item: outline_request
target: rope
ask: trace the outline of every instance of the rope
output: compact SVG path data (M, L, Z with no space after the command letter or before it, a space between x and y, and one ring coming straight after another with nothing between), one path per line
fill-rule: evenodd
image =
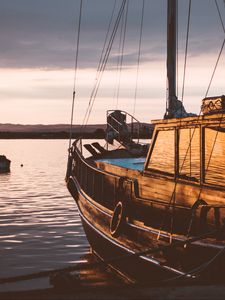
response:
M186 71L187 58L188 44L189 38L190 22L191 6L191 0L189 0L188 18L187 29L186 38L185 55L184 67L183 76L182 93L181 100L183 104L184 90L185 83Z
M100 75L100 79L99 80L95 91L94 92L93 98L91 103L90 107L85 124L84 125L86 126L88 122L93 106L96 98L101 81L103 74L104 71L109 57L110 51L111 53L112 46L115 36L114 37L110 46L109 51L107 55L106 60L104 62L104 66ZM124 4L124 6L120 17L118 24L116 28L115 34L116 36L116 32L117 32L121 17L123 14L125 6ZM125 3L126 5L126 2L129 0L125 0Z
M101 54L97 70L95 81L97 81L98 75L100 71L103 59L103 56L106 48L106 44L109 37L110 29L111 28L114 15L116 7L117 1L118 0L114 0L114 3L112 13L110 17L109 25L108 26L106 35L104 43Z
M225 43L225 38L224 38L219 54L214 68L209 84L205 94L205 97L207 97L209 90L211 86L212 81L214 77L218 64L223 50ZM225 32L225 27L223 23L222 17L218 6L217 0L215 0L215 2L218 14L219 14L219 17L223 28L224 34Z
M225 42L225 39L224 39L219 53L218 58L215 65L210 81L207 89L205 95L205 97L207 97L209 90L211 86L212 81L214 77L218 64L223 50Z
M164 282L169 282L182 278L191 276L195 276L197 275L208 267L220 256L224 253L225 249L225 247L223 247L219 252L215 254L212 258L201 265L193 269L188 272L186 272L183 274L173 277L169 279L164 280Z
M216 8L217 6L217 11L219 15L220 20L224 33L225 31L225 27L223 23L222 17L220 12L217 0L215 0ZM225 2L224 3L225 5Z
M130 253L112 258L107 260L98 262L90 263L81 263L74 266L71 266L63 268L53 270L43 271L33 273L25 275L16 276L10 277L0 278L0 284L10 283L15 282L40 278L47 277L54 274L58 272L70 272L88 269L90 268L94 268L102 266L105 266L114 262L135 257L157 253L166 249L171 248L175 248L181 246L188 245L214 235L219 232L217 231L219 230L215 230L193 238L190 238L184 241L179 241L175 242L172 244L161 246L157 248L145 249L147 250L139 251L134 253Z
M179 78L178 73L179 73L178 62L179 64L178 55L178 40L179 32L178 34L179 25L178 27L179 22L178 17L178 13L176 15L176 93L178 98L178 76ZM178 1L176 1L176 12L178 12L178 5Z
M109 56L112 46L120 21L126 2L126 0L123 0L113 29L109 42L102 60L101 67L100 65L98 77L95 83L93 90L92 90L88 106L82 123L81 128L82 130L86 125L87 123L96 97L101 80L102 76L106 66Z
M79 48L80 36L81 26L82 8L82 0L80 0L80 6L79 15L78 28L77 41L76 50L75 61L75 65L74 70L75 68L74 77L74 83L73 92L72 105L71 114L70 131L69 146L69 150L71 146L72 134L73 119L74 111L75 97L76 91L75 93L76 87L77 70L78 64L78 60Z
M195 131L198 126L199 125L195 125L194 129L193 127L193 132L191 136L189 144L187 149L181 166L179 169L179 173L181 172L184 166L185 162L186 161L189 149L190 149L191 152L191 145L195 132ZM215 73L220 59L225 42L225 38L224 40L218 56L209 85L206 92L205 96L206 98L210 87ZM177 185L177 181L176 180L174 187L169 203L169 207L174 206L175 202L175 194ZM164 226L166 214L166 209L165 211L162 220L157 239L159 239L163 226ZM210 157L205 173L206 174L208 169L211 158L215 145L218 134L219 133L217 133L214 141L212 150L210 156ZM217 6L217 9L224 32L225 32L225 28L223 22L218 5L215 6ZM203 187L201 184L198 197L196 201L198 201L200 198L202 191ZM198 115L198 120L200 119L201 109ZM222 118L221 119L219 124L219 128L221 126ZM190 232L189 233L190 226L188 226L188 237ZM189 3L189 13L190 11L190 1ZM216 5L217 4L217 1L215 0ZM173 221L174 220L171 220L171 224Z
M114 3L112 12L109 23L107 30L107 31L103 47L100 58L97 70L97 73L98 75L98 73L100 70L101 65L103 60L103 55L105 51L106 45L106 43L108 39L110 30L112 23L113 18L115 11L117 0L114 0ZM97 76L96 74L96 78Z
M118 106L118 102L120 90L121 77L123 65L124 53L125 40L126 36L127 22L128 10L129 4L129 0L127 0L125 11L124 22L123 26L120 27L123 28L122 42L122 46L121 51L120 61L119 66L120 64L119 73L119 79L117 93L117 100L116 109Z
M139 75L140 60L141 48L142 41L143 29L144 12L145 4L145 0L143 0L142 3L141 21L140 30L139 44L138 53L138 59L137 66L136 79L135 90L134 99L133 116L135 115L136 104L137 94L137 90Z
M116 110L118 103L118 98L116 96L117 92L118 94L119 77L119 70L120 60L120 56L119 54L121 53L122 37L123 26L124 18L124 12L123 14L121 24L119 38L118 49L118 53L116 53L117 57L116 72L116 78L114 87L114 91L113 98L115 103L114 104Z
M124 27L124 10L122 15L121 22L119 38L118 56L117 61L117 85L115 87L115 95L116 103L115 107L117 110L118 102L119 87L120 81L121 66L122 48L122 39Z

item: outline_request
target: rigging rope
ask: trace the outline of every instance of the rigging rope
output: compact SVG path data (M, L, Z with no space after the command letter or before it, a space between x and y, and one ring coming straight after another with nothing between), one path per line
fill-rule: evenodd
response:
M195 131L198 127L198 125L195 125L194 129L193 127L193 132L191 136L190 141L188 146L183 160L180 168L178 172L178 177L182 170L186 161L188 154L189 151L191 151L191 146ZM208 93L210 87L215 73L221 56L225 42L225 39L224 39L213 71L210 81L209 85L206 92L205 97L207 97ZM170 208L172 205L173 212L174 210L176 189L177 185L177 181L176 180L171 196L168 207L169 206ZM157 239L159 239L161 234L162 229L165 223L166 211L167 210L165 210L161 225L159 230ZM215 6L217 6L217 9L219 16L224 32L225 32L225 29L218 5ZM214 149L218 133L217 134L214 141L212 150L211 151L210 156L211 158ZM202 191L203 187L201 184L199 193L196 201L198 201L200 198ZM210 161L210 157L206 170L205 168L205 173L206 175L209 165ZM201 110L200 110L196 124L198 122L200 118ZM189 225L187 236L189 236L190 232L190 227ZM221 125L223 115L222 114L221 120L218 127L222 126ZM217 1L218 0L215 0L215 2L217 5ZM174 221L171 219L171 223ZM172 214L172 219L173 217L173 215Z
M211 85L212 80L214 76L216 69L218 65L219 60L221 56L225 41L225 38L224 40L220 50L217 60L215 65L211 79L206 93L205 96L206 98L208 93L208 92ZM207 173L210 163L212 157L213 151L215 147L216 141L218 136L219 130L218 131L217 129L216 134L213 144L212 149L210 153L209 158L205 172L206 173ZM218 5L217 0L215 0L215 2L219 16L224 33L225 33L225 26L224 26L220 11ZM219 124L218 129L221 127L222 119L224 114L223 113ZM200 188L200 192L198 198L199 200L202 191L202 187Z
M116 103L115 107L117 110L118 105L119 89L120 78L121 68L121 64L122 50L122 39L124 27L124 18L125 20L124 14L124 10L123 13L121 20L121 24L120 31L118 52L117 65L117 83L115 87L115 95ZM117 90L116 88L117 86Z
M185 54L184 67L183 76L182 93L181 100L183 104L184 90L185 83L186 71L187 58L188 44L189 38L190 22L191 6L191 0L189 0L188 18L187 28L186 39Z
M213 79L218 65L221 55L222 54L225 43L225 38L224 38L219 54L213 71L208 87L205 94L205 97L207 97L209 90L211 86L212 81ZM218 6L217 0L215 0L215 2L221 23L221 24L223 28L224 34L225 32L225 27L223 23L222 17Z
M81 27L82 9L82 1L84 0L80 0L79 18L78 23L77 43L76 47L75 64L74 81L73 92L72 105L71 114L70 131L69 145L69 149L71 148L72 132L73 123L74 109L75 100L76 90L76 81L77 75L78 59L79 49L80 35Z
M224 26L221 14L221 12L220 12L217 0L215 0L215 2L219 16L220 20L224 33L225 33L225 26ZM225 5L225 2L224 3Z
M99 73L96 81L92 90L90 98L86 112L84 117L83 122L81 126L81 129L84 129L87 123L93 106L98 90L103 74L104 71L109 57L114 39L116 35L121 18L122 15L124 10L125 5L127 0L123 0L113 29L111 35L109 42L104 54L101 65L99 69Z
M109 45L110 44L108 44L107 48L102 51L101 57L99 62L98 69L96 76L94 87L92 90L89 101L87 109L84 117L83 122L81 126L81 131L85 126L85 120L87 119L89 110L90 108L94 97L95 91L98 85L99 78L101 75L102 69L103 63L104 65L105 57L104 52L107 53ZM111 25L110 22L108 28L108 29L105 40L104 45L106 45L106 41L107 41ZM111 35L110 39L109 43L110 43L112 37ZM114 14L113 12L112 16L112 18ZM103 48L105 48L104 46Z
M129 0L127 0L125 11L124 22L123 26L121 26L123 31L122 40L122 44L120 60L119 66L120 64L119 73L119 79L117 93L117 100L116 109L118 106L118 102L120 90L121 77L123 65L124 55L124 50L126 34L127 24L127 20L129 4Z
M176 16L176 93L178 98L178 77L179 77L178 75L179 71L178 64L179 60L178 62L178 47L179 49L178 45L179 47L178 42L178 38L179 34L178 31L179 25L178 27L179 23L178 16L179 14L177 13ZM178 11L178 1L176 1L176 12L179 12Z
M117 57L116 72L116 77L114 89L114 93L113 98L115 101L115 110L117 107L118 103L117 103L118 101L116 95L118 93L119 77L119 67L120 57L122 41L122 34L124 18L124 14L123 12L122 21L121 19L121 24L119 38L118 50L117 50L118 52L116 53ZM117 86L117 91L116 89Z
M195 268L190 271L180 275L173 277L169 279L164 280L164 282L169 282L182 278L190 276L195 276L199 274L199 273L203 271L209 266L219 257L224 253L225 249L225 247L224 247L214 255L211 259L205 262L199 266Z
M102 63L103 57L104 51L105 53L106 43L108 39L110 30L112 23L113 18L115 11L117 0L114 0L114 3L112 12L109 23L107 30L107 31L103 47L100 58L97 70L97 73L98 75L98 73L100 70L101 65ZM96 78L97 76L96 74Z
M100 72L101 67L103 59L103 57L106 47L109 36L111 25L112 27L112 23L115 12L117 1L118 0L114 0L114 3L112 12L110 18L109 24L107 30L107 31L105 39L101 53L100 59L99 61L97 70L95 80L97 82L98 75Z
M122 16L123 16L124 11L125 7L124 5L123 11L122 9L122 13L119 20L118 25L116 28L115 34L111 44L109 48L109 49L106 60L105 59L104 65L104 69L103 67L102 71L100 75L100 78L98 82L96 90L94 92L93 98L91 104L90 109L88 113L86 121L84 125L86 126L88 122L90 116L94 103L95 100L97 95L98 91L101 81L103 74L104 71L109 57L109 55L111 51L114 39L116 35L116 31L117 32L121 17ZM129 0L125 0L125 5L126 4L126 2Z
M137 94L137 90L139 75L140 60L141 48L142 41L143 29L144 12L145 4L145 0L143 0L142 3L141 19L140 32L139 42L138 55L137 69L136 76L136 80L135 89L134 100L133 113L133 117L135 114L136 104Z

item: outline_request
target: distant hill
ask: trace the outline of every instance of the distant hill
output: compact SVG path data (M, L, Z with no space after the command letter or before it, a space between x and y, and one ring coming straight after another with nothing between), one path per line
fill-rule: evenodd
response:
M13 124L7 123L5 124L0 124L0 132L34 132L40 132L38 133L47 132L70 132L70 125L68 124L55 124L47 125L39 124L33 125ZM96 124L92 125L87 125L85 131L88 132L93 132L97 129L100 129L105 130L106 126L105 124ZM73 132L80 132L81 126L82 125L73 125Z
M21 138L32 139L65 139L69 138L70 134L70 125L66 124L55 124L47 125L39 124L33 125L13 124L7 123L9 124L0 124L0 139L17 139L15 138L23 139ZM78 138L82 136L84 138L104 138L105 134L106 124L94 124L92 125L86 125L85 130L79 125L73 125L72 130L72 138ZM152 134L153 130L153 125L145 123L147 124L142 124L142 130L140 133L140 138L150 138ZM133 131L137 133L138 132L137 128L137 124L134 124Z

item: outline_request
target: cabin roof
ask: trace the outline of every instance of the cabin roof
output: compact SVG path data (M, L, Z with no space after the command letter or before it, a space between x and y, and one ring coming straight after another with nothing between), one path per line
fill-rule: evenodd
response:
M153 120L150 122L155 125L162 125L163 127L176 126L184 126L199 125L203 124L204 125L211 124L215 124L219 123L220 124L224 124L225 122L225 112L223 113L213 114L196 116L180 118L165 119L161 119Z

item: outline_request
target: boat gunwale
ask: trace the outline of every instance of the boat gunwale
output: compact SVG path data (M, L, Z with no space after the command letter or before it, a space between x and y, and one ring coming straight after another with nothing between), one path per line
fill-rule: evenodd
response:
M136 228L139 230L147 232L155 235L158 236L160 232L160 237L164 237L166 243L171 241L171 234L163 230L158 230L155 228L144 225L142 226L135 224L132 223L128 221L126 222L127 226ZM73 180L80 194L92 205L98 210L102 212L104 214L109 217L113 216L107 212L108 209L104 206L98 203L93 199L86 194L79 184L79 183L73 176L69 177ZM219 242L222 244L208 243L212 240L209 238L205 238L204 240L196 241L191 244L198 246L210 247L216 249L220 249L224 248L224 246L225 242ZM187 238L185 235L177 234L172 234L172 240L178 242L184 242ZM117 239L111 239L107 236L109 240L114 242L122 247L125 247L119 243L116 243ZM85 216L81 213L78 202L77 205L80 215ZM100 229L97 228L92 225L92 227L99 231L105 236ZM133 251L128 248L126 248L130 251ZM188 237L192 239L192 236ZM104 208L100 208L100 206L102 207Z
M91 169L100 173L104 175L106 175L106 174L119 179L119 178L123 177L116 174L102 169L89 163L86 158L83 157L78 148L75 148L75 150L82 162L85 163L86 166L91 168ZM136 189L134 188L133 190L135 198L140 201L147 202L147 201L150 202L150 201L156 203L160 205L165 205L165 204L169 205L169 203L159 199L158 200L147 198L141 197L136 193ZM176 207L179 208L181 208L189 210L192 207L181 205L177 205L176 203ZM131 181L134 185L136 180L137 183L137 181L136 177L134 180L131 176L130 178L126 177L127 182L128 181ZM93 199L84 192L86 196L95 202L98 203ZM172 179L168 177L168 181L173 181ZM148 177L149 177L152 175L147 173ZM118 166L115 167L122 168L124 167ZM145 172L143 172L143 175L145 175ZM72 175L71 177L74 179L74 178ZM108 164L106 163L104 162L104 164ZM165 178L163 175L163 179Z
M176 176L171 176L166 173L155 170L145 169L144 167L143 171L137 170L134 171L137 172L141 175L143 175L147 177L152 177L156 178L156 176L165 180L172 182L174 182L174 184L184 183L190 186L200 187L200 188L216 190L221 192L225 192L225 186L213 184L210 184L203 181L193 181ZM77 142L82 140L83 139L78 139L74 142L73 146L75 150L76 153L85 165L95 171L97 171L102 174L107 174L112 177L119 179L121 176L118 175L114 173L104 170L99 167L95 165L93 165L87 160L95 159L93 156L86 158L82 155L81 151L79 150L77 146ZM136 194L136 192L134 188L135 196L136 198L142 201L154 201L158 203L160 202L164 204L166 203L166 202L162 200L158 200L143 198ZM146 159L146 163L148 162L148 158L150 157L149 153L150 153L152 147L150 147L149 152L147 155ZM186 206L181 205L176 206L182 208L189 208L187 209L191 208ZM136 180L131 177L129 179L127 176L127 180L131 180L133 182ZM118 168L129 169L121 166L114 166ZM99 158L100 157L102 158L105 156L100 154ZM110 164L105 162L101 162L105 164L112 165ZM155 133L156 135L156 130Z

